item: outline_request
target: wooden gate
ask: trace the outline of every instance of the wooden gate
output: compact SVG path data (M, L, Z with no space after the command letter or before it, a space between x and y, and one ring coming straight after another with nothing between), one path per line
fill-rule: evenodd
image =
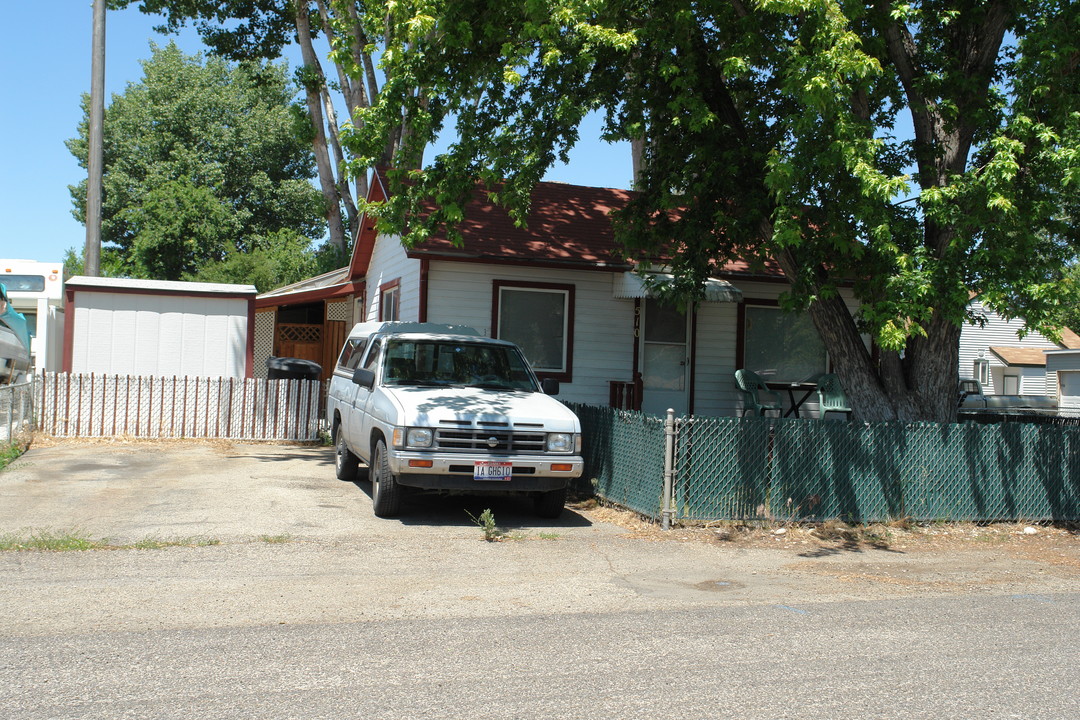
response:
M277 325L274 347L274 355L280 357L287 357L298 358L322 364L323 360L323 326L319 324L288 324L282 323Z

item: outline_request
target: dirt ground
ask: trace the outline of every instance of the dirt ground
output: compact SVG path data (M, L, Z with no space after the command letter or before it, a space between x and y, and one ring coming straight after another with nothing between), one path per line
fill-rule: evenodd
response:
M894 550L908 552L941 553L969 549L998 548L1054 564L1061 564L1063 550L1080 551L1080 526L1060 526L1041 524L989 523L985 524L950 522L918 523L903 521L887 524L850 525L840 521L807 524L787 523L750 523L731 521L717 521L700 525L678 525L667 531L662 530L659 524L618 507L603 506L593 499L570 504L577 511L597 521L615 524L626 530L626 536L646 540L703 543L736 548L770 548L792 550L818 549L823 550ZM1066 559L1064 564L1080 568L1080 560Z

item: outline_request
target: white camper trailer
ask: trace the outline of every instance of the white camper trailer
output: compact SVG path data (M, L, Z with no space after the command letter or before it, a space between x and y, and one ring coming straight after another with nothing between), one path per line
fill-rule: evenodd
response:
M61 262L51 263L14 259L0 260L0 281L6 286L12 307L26 318L31 340L30 354L32 367L35 372L62 370L63 354L62 350L64 321L64 285L63 266Z

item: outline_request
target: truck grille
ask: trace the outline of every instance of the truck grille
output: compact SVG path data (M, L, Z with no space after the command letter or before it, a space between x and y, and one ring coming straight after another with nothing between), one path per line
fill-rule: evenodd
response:
M526 453L530 454L543 453L545 449L546 434L541 432L516 432L504 430L498 430L463 428L437 428L435 436L435 445L438 450L483 453Z

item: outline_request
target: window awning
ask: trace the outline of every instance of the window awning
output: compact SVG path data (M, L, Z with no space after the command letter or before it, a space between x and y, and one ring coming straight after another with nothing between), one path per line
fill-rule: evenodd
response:
M655 297L655 292L646 286L641 276L634 272L626 272L613 275L613 298L634 298ZM716 278L708 278L704 285L704 300L711 302L740 302L742 298L742 292L728 281ZM652 276L663 282L669 282L673 280L673 275L665 273L656 273Z

